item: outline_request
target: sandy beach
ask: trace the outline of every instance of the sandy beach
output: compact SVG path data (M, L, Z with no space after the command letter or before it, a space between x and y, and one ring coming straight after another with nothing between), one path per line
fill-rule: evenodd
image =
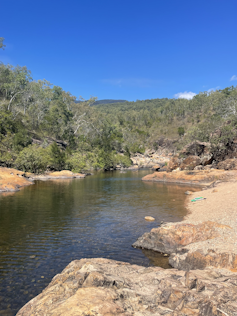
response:
M237 228L237 179L232 179L227 182L217 183L215 187L207 190L195 192L187 197L187 206L189 213L184 219L183 223L199 224L206 221L210 221L229 226L231 229L219 229L220 236L207 241L194 243L189 247L193 250L200 248L204 249L211 248L217 252L233 252L237 254L237 234L236 236ZM206 199L193 202L190 201L196 197L202 197Z

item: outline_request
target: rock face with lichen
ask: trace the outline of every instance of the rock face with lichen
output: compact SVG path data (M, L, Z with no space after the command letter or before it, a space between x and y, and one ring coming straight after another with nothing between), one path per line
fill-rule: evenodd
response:
M179 315L208 316L237 315L237 274L224 270L215 271L211 269L202 271L198 270L186 272L173 269L168 271L158 267L151 267L147 268L116 261L104 259L82 259L71 262L60 274L56 275L46 289L39 295L26 304L17 314L17 316L64 316L111 316L115 315L128 316L145 316L158 315L175 316Z

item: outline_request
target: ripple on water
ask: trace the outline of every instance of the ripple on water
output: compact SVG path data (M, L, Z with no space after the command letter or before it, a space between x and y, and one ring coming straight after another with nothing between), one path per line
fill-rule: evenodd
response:
M30 299L40 293L51 280L54 275L62 271L68 263L75 259L99 257L104 257L146 266L158 265L169 269L167 258L160 254L150 251L131 248L132 243L145 232L159 225L160 220L179 221L186 213L184 206L185 192L190 188L154 183L144 183L140 179L150 171L145 170L141 171L129 171L125 173L114 172L102 173L82 179L63 181L36 182L33 186L26 187L13 195L0 196L1 209L0 214L0 315L4 310L4 315L13 315ZM155 217L156 222L145 222L144 217L148 215Z

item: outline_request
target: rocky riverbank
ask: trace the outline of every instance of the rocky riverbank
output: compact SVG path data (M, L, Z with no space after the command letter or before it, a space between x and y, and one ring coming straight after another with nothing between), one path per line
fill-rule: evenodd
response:
M236 200L237 184L236 177L234 177L226 183L215 183L215 187L200 192L196 192L188 196L188 207L189 213L181 224L167 223L158 228L154 228L151 232L146 233L135 242L132 246L150 249L170 254L169 262L173 267L184 270L197 269L203 269L207 267L224 268L237 272L237 239L236 235L237 225L237 220L236 215L237 211ZM197 197L204 198L195 202L190 201Z
M237 171L235 170L225 171L227 170L208 169L210 170L190 170L192 171L185 170L181 171L179 170L171 172L154 172L153 174L149 174L142 178L143 182L144 181L163 182L168 183L185 184L190 185L195 185L205 187L213 186L217 181L227 181L234 178L237 178Z
M37 175L30 173L25 173L21 171L11 168L0 167L0 193L3 192L13 192L17 191L22 187L27 186L33 184L33 180L45 180L62 179L83 178L87 175L84 174L74 173L70 171L66 170L56 172L48 173L41 175Z
M24 172L11 168L0 167L0 192L11 192L18 191L20 187L22 187L27 186L32 184L32 182L28 180L28 179L24 177Z
M111 316L115 315L132 316L145 316L158 315L175 316L179 315L206 316L237 315L237 274L224 270L208 269L204 270L195 270L187 272L174 269L167 270L157 267L151 267L147 268L127 263L104 259L82 259L71 262L60 274L56 275L44 291L25 305L17 314L17 316L60 316L93 316Z
M106 259L84 259L73 261L65 268L61 274L56 275L48 286L43 292L28 303L18 312L16 316L45 315L54 316L58 315L81 316L92 315L103 316L121 315L128 316L132 315L141 316L161 315L172 316L206 316L237 315L237 239L236 234L237 228L236 207L237 171L211 170L200 170L189 171L185 170L167 173L159 172L149 176L151 181L159 181L159 176L168 174L169 177L186 176L191 178L185 179L211 188L196 192L190 191L187 200L188 214L181 223L166 223L146 233L135 242L133 246L158 251L169 257L169 262L173 269L164 269L157 267L144 267ZM196 197L203 197L199 201L191 202Z
M148 151L143 154L136 153L133 157L130 158L132 162L133 165L129 168L132 169L151 168L155 169L159 169L163 167L169 162L173 155L172 153L167 154L167 153L151 151ZM157 166L157 168L153 168L156 166Z

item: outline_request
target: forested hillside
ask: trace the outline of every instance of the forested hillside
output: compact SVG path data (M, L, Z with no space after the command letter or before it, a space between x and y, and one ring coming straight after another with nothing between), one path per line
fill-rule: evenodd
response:
M25 67L0 64L0 165L15 167L24 171L41 172L48 170L54 170L69 169L77 172L92 169L107 169L118 165L127 166L131 164L129 157L131 153L139 152L144 153L145 149L158 149L161 139L165 138L174 139L175 150L181 149L185 144L193 140L209 141L214 139L211 135L218 128L223 128L222 143L226 143L233 137L237 120L237 88L232 86L223 90L200 93L191 100L179 99L156 99L132 102L125 102L113 104L102 104L90 106L96 99L76 103L76 98L69 93L45 80L34 81L29 70Z

